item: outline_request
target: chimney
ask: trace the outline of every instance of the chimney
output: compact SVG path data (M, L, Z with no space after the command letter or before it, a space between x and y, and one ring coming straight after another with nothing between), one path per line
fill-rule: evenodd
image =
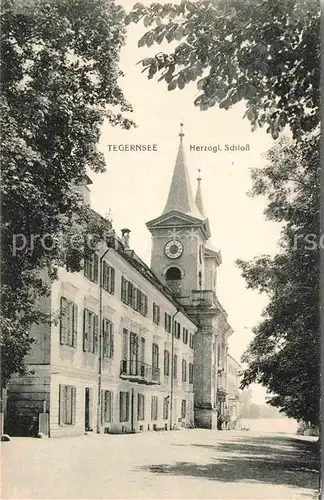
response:
M130 229L125 228L121 230L122 236L122 240L126 248L130 248Z

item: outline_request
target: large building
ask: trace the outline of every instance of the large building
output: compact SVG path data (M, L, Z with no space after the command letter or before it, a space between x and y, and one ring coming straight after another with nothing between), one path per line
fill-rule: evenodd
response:
M166 205L161 215L146 224L152 235L152 255L150 268L131 249L128 229L123 230L121 238L112 234L85 265L83 273L69 273L61 268L58 280L51 286L51 294L40 304L43 310L52 312L54 322L49 325L35 326L32 333L36 340L28 360L32 373L24 377L13 377L8 390L5 430L10 434L33 435L40 431L51 436L77 435L86 432L114 433L172 429L183 426L213 428L219 427L220 417L225 415L227 395L228 338L233 332L228 322L226 313L216 296L217 268L221 262L220 252L213 248L208 219L204 212L200 177L195 199L192 192L184 153L183 136L181 131L179 149ZM89 204L89 189L87 180L78 189Z

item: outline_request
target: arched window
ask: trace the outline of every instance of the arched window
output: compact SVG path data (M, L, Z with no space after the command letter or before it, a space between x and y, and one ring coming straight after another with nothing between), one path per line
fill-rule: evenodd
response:
M167 281L170 281L181 280L181 272L179 268L175 267L170 267L166 272L166 273L165 277Z
M165 276L166 284L169 286L175 295L181 295L181 282L182 276L181 271L179 268L175 267L171 267L166 271Z

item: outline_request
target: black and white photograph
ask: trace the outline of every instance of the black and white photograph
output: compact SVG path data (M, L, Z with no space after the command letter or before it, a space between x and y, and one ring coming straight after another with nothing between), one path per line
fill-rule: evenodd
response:
M320 3L312 0L71 0L1 0L1 78L0 114L1 132L1 406L1 499L6 500L212 499L219 500L321 500L320 464L321 402L320 313L324 313L324 291L320 294L324 244L321 198L320 138Z

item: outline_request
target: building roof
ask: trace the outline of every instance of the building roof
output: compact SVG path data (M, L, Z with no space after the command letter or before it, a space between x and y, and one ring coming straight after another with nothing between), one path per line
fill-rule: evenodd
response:
M170 187L167 201L164 209L162 215L170 212L174 210L201 220L206 220L202 213L198 209L194 199L191 187L189 175L183 145L183 138L184 134L182 132L179 134L180 138L180 142Z
M197 188L195 200L196 205L200 213L204 216L205 216L205 212L203 202L202 192L201 187L201 183L200 170L198 170L199 174L198 178L197 179L198 183Z

